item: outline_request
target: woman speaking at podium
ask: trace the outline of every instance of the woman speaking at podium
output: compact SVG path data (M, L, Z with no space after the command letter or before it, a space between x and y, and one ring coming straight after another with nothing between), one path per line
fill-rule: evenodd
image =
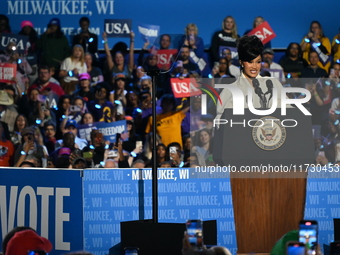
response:
M249 36L245 35L239 40L238 47L238 54L239 58L241 75L234 83L224 86L230 86L232 85L238 87L242 91L244 96L245 108L248 108L248 88L252 88L253 108L270 108L273 101L271 98L270 93L267 93L269 88L267 80L270 80L271 88L277 88L278 95L280 95L282 86L280 82L274 78L266 77L266 83L260 75L262 58L261 54L264 48L260 39L256 35ZM224 88L221 93L220 96L222 103L218 103L217 108L217 115L216 119L221 117L225 108L233 108L233 98L230 90ZM278 96L277 107L280 107L281 103Z

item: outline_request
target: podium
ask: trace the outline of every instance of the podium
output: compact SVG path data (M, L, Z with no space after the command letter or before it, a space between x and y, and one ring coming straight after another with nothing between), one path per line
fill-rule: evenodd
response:
M244 115L233 115L232 109L226 109L221 118L225 124L220 124L218 129L215 129L213 144L213 155L215 163L221 166L228 166L235 171L230 174L238 253L269 253L276 242L287 232L298 228L298 222L303 219L306 191L306 165L314 162L314 145L311 121L311 116L305 116L298 108L288 108L286 116L281 116L280 108L269 116L262 116L254 115L247 108Z

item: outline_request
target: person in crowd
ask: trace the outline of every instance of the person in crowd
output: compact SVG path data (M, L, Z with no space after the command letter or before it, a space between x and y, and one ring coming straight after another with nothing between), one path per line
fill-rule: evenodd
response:
M49 155L58 148L55 147L57 147L56 143L57 141L55 136L56 134L56 129L55 125L51 122L46 122L44 125L44 143L47 149Z
M234 76L230 73L229 66L229 62L227 58L225 57L221 57L219 60L218 64L215 64L213 68L209 77L211 77L211 85L214 87L216 83L221 84L228 84L233 82L234 80L235 82Z
M198 36L198 29L197 25L193 23L189 23L185 28L185 34L181 39L179 42L178 47L178 51L180 51L183 46L188 46L190 50L190 56L193 60L194 63L197 63L198 59L202 58L203 57L204 49L204 42L202 38Z
M24 129L21 133L22 139L21 138L21 143L17 148L14 155L14 159L15 165L16 167L20 166L21 163L26 160L26 156L31 155L37 158L38 162L37 167L41 167L42 165L42 159L46 157L44 156L46 155L42 146L38 144L36 140L35 139L35 133L33 129L29 127Z
M190 108L186 113L186 115L181 124L182 130L182 134L184 135L188 134L193 131L195 131L201 128L203 124L201 120L202 113L201 112L201 97L197 96L193 97L191 97L191 101Z
M58 102L59 98L65 94L64 91L59 85L52 82L50 80L52 76L49 66L43 65L38 67L38 79L29 87L28 92L29 93L30 93L32 89L36 89L40 92L39 93L45 96L47 101L48 101L50 107L56 107Z
M222 25L222 30L218 31L214 33L211 41L211 45L210 49L211 59L212 62L217 62L221 56L220 52L221 52L220 46L232 47L236 47L238 39L240 38L237 31L237 26L235 20L232 16L228 16L223 20Z
M39 126L33 126L34 134L34 138L38 145L42 146L44 154L44 156L42 162L43 167L46 167L46 165L44 165L47 161L45 160L49 157L49 153L47 148L44 143L44 138L40 130Z
M180 144L176 142L171 142L173 143L168 144L166 151L167 153L167 157L171 163L171 167L183 167L184 165L182 152L182 148Z
M252 29L247 30L244 34L245 35L246 35L254 29L256 28L264 22L265 22L264 18L262 16L258 16L254 18L252 26ZM271 41L267 42L264 46L264 48L271 48Z
M24 128L28 127L28 122L26 117L22 114L18 114L15 120L13 131L13 132L10 133L12 143L16 149L17 147L21 141L21 133Z
M183 76L183 74L186 74L186 76L189 72L194 71L198 73L200 73L200 71L198 65L191 60L190 57L190 50L189 46L183 45L181 49L179 55L177 63L176 61L176 66L174 70L174 76L178 77L179 76Z
M78 137L78 126L76 121L72 119L69 119L66 121L65 128L63 128L61 127L63 134L70 133L70 132L74 134L75 139L74 141L78 149L83 150L87 145L87 141L84 139ZM57 143L59 143L61 146L64 140L58 140Z
M79 85L79 75L83 73L87 73L87 68L84 59L84 50L82 46L78 44L78 45L73 46L72 54L71 56L64 59L61 65L59 75L61 83L61 86L66 94L71 95L77 88L78 83Z
M11 95L9 95L6 91L2 90L0 90L0 111L1 121L5 122L8 126L9 131L12 132L13 132L15 122L16 116L17 118L18 113L14 104L14 101Z
M50 154L50 157L54 166L56 166L60 156L62 156L65 151L68 156L68 159L69 159L69 155L75 150L79 150L79 149L75 142L76 137L75 136L73 132L68 132L64 134L63 133L63 138L60 144L57 140L59 148L54 151ZM64 163L66 161L69 163L69 160L65 160L64 159ZM65 148L67 148L70 150L65 150ZM69 166L68 164L67 167Z
M9 138L10 137L7 125L4 122L0 121L0 166L2 167L6 167L13 166L14 160L14 152L15 152L13 144Z
M134 121L134 119L130 116L125 116L127 126L126 128L126 132L125 132L121 134L122 144L124 150L130 152L134 150L135 148L140 147L136 145L142 143L142 141L141 137L137 134L136 133L136 127Z
M339 28L337 35L335 35L332 41L332 46L333 62L335 62L340 61L340 46L339 48L340 42L340 30Z
M126 95L126 105L125 114L134 117L141 112L139 108L140 102L139 103L139 98L136 92L134 91L129 91Z
M331 53L331 44L329 39L325 36L321 25L320 22L316 21L312 21L310 25L309 31L307 34L302 40L300 44L302 49L303 54L303 58L310 63L309 56L309 52L313 51L317 52L319 59L318 63L317 63L319 67L327 71L325 72L328 72L331 64L331 59L329 56Z
M322 68L318 65L319 61L319 56L317 52L313 51L311 51L308 55L309 64L306 68L302 69L301 76L301 78L324 78L328 76L328 75L325 69Z
M158 144L156 148L156 154L157 152L156 156L157 164L159 167L163 162L168 161L167 154L167 147L163 144Z
M162 114L156 115L156 129L157 133L161 136L161 140L166 146L172 142L178 142L181 148L182 146L181 127L181 123L184 118L186 113L189 109L189 100L183 105L182 109L175 111L176 105L173 95L166 94L161 98L161 102ZM152 130L152 120L153 116L150 116L148 124L147 124L145 132L149 134Z
M5 254L6 254L6 251L8 243L13 236L18 232L26 230L30 230L34 231L31 227L19 226L16 227L12 229L4 236L2 244L2 253Z
M81 118L80 124L93 124L94 122L94 118L91 112L86 112L88 113L84 113L82 116L82 120Z
M108 45L107 36L105 32L103 33L102 37L103 37L105 53L109 71L111 72L112 77L119 73L123 73L128 79L132 79L132 74L134 66L134 43L135 35L133 31L131 29L130 38L129 60L128 64L126 63L125 62L123 53L119 51L115 52L114 56L112 56Z
M71 97L68 95L64 95L59 98L59 99L57 108L55 108L53 109L56 117L56 125L57 129L56 138L58 139L62 138L63 135L59 127L63 121L63 120L69 112L69 109L71 105Z
M274 77L278 79L279 81L284 82L285 82L285 78L284 74L283 69L279 64L273 61L274 60L274 56L275 54L273 50L269 48L265 48L263 52L262 51L263 60L268 62L269 64L269 66L271 77Z
M73 97L81 97L87 103L94 100L95 98L93 89L91 89L91 76L87 73L83 73L79 75L80 88L73 93Z
M47 30L41 35L37 43L37 48L40 54L40 62L39 60L40 65L44 65L53 66L55 69L55 78L58 78L60 68L60 64L63 60L69 56L70 52L70 48L68 40L62 31L59 18L52 18L49 22L47 26Z
M103 82L104 83L100 83L95 86L95 100L92 101L88 103L88 109L93 115L95 122L111 122L115 121L116 111L115 107L109 100L109 90L107 84Z
M98 36L95 34L90 32L89 28L90 24L90 21L88 17L81 17L79 20L79 25L81 29L79 33L80 34L75 35L72 42L72 46L74 46L78 44L82 46L85 52L88 52L94 55L98 52Z
M232 53L230 49L229 48L225 48L223 51L223 57L225 57L227 59L228 63L228 67L230 74L236 78L238 78L240 75L240 68L237 66L233 64L232 57Z
M110 102L114 104L115 103L119 103L118 108L119 113L122 114L123 112L123 108L125 108L127 103L126 98L127 91L125 90L126 80L126 76L122 73L118 73L120 74L116 74L114 78L114 82L113 91L110 92ZM117 99L120 102L116 102Z
M2 14L0 14L0 37L2 33L11 33L11 29L9 19L6 15Z
M143 67L141 66L136 66L138 67L134 69L134 73L133 75L134 79L132 83L130 83L130 89L138 91L140 89L141 83L141 79L145 76L147 75Z
M104 81L104 79L102 71L99 67L95 66L93 66L93 56L91 53L87 52L85 54L84 60L87 68L87 72L90 76L91 78L90 82L91 86L94 86L99 83Z
M25 47L25 51L24 53L29 64L32 68L32 72L29 74L30 84L37 78L37 68L38 62L37 49L36 44L38 40L38 34L36 30L35 30L32 22L28 20L25 20L21 22L21 29L19 33L18 32L19 35L28 36L28 41Z
M299 78L301 74L302 70L308 66L308 62L302 57L302 51L301 47L298 43L294 42L293 42L288 45L288 46L284 56L280 59L279 63L282 67L284 71L285 76L288 78Z
M199 165L204 166L208 165L209 164L208 160L210 160L209 157L211 157L212 150L212 146L211 141L212 136L209 130L205 129L203 129L197 132L198 141L196 145L194 146L193 146L191 151L196 153Z
M9 42L6 48L6 50L5 54L0 55L0 63L7 63L16 65L17 71L15 77L16 84L20 87L20 93L26 89L26 84L29 84L29 80L27 76L27 75L32 73L32 69L30 65L25 56L19 54L17 47L16 49L16 44L13 42Z

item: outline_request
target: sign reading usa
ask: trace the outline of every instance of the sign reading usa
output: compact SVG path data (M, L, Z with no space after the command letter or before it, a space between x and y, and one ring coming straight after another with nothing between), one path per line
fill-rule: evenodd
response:
M197 96L202 94L202 91L198 88L198 84L195 81L195 79L186 78L184 79L175 78L171 78L171 84L173 93L176 98L181 98L186 97Z
M271 27L267 21L265 21L257 27L248 33L248 35L256 35L262 42L264 44L268 43L270 41L276 37L276 35Z
M130 32L132 28L132 20L130 19L105 19L104 22L104 30L106 33L108 37L130 37Z

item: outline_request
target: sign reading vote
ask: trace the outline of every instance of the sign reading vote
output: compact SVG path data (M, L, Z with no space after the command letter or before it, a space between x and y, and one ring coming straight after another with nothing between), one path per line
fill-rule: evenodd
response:
M15 43L16 47L16 50L20 53L24 53L25 50L27 50L28 37L26 36L19 35L6 33L2 33L1 37L0 38L0 50L5 50L8 44L11 42Z
M12 82L16 83L12 80L12 78L16 76L17 66L18 65L6 63L0 63L0 82L5 82L3 83Z
M176 98L181 98L186 97L197 96L202 94L202 91L198 88L198 84L196 83L195 79L186 78L184 79L175 78L171 78L171 84L173 93Z
M130 37L130 32L132 28L132 20L130 19L105 19L104 22L104 30L106 33L108 37Z
M257 27L248 33L248 35L255 35L261 40L263 44L265 44L272 40L272 39L276 37L276 35L271 27L267 21L265 21Z

